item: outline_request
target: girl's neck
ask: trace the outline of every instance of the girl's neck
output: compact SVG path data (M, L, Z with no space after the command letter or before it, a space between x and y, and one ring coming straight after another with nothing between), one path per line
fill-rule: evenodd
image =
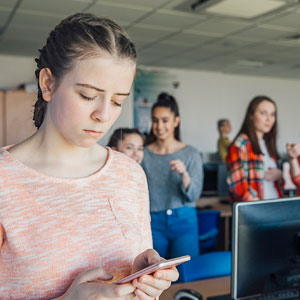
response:
M263 140L264 134L263 132L257 131L256 132L256 136L257 134L258 141Z
M61 135L57 135L57 132L53 132L45 131L42 126L30 140L29 139L30 146L34 148L36 153L41 155L45 161L54 162L59 162L65 164L70 162L80 161L83 163L91 158L94 151L94 146L89 148L82 147L76 146L70 143L64 139ZM98 147L97 143L95 146Z
M33 163L49 165L55 165L59 166L77 164L88 164L96 160L105 160L106 154L106 150L98 144L96 144L90 147L81 147L73 144L64 138L56 129L53 125L48 123L46 127L45 121L40 128L36 132L36 133L15 147L16 149L12 148L12 155L14 151L17 156L22 156L25 161L30 157L30 161Z
M39 129L36 134L19 144L11 148L9 151L13 157L21 162L28 167L50 176L61 178L83 178L95 173L103 167L107 159L107 150L96 143L93 147L86 148L68 145L63 144L59 139L50 139L42 135L42 129Z
M160 154L168 154L176 152L184 147L186 145L181 142L177 140L174 137L166 140L157 140L149 146L150 150L155 153Z

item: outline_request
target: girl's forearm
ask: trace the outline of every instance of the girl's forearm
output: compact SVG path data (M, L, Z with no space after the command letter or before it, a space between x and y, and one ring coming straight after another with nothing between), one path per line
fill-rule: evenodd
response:
M291 171L292 178L293 177L297 177L300 173L300 167L298 161L298 159L296 158L292 158L289 160Z
M187 171L183 173L182 173L181 177L183 186L184 186L185 190L187 190L191 182L191 179Z

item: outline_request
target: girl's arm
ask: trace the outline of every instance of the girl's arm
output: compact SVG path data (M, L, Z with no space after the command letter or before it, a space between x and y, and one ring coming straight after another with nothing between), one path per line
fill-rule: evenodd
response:
M188 190L189 186L190 186L191 180L190 176L183 161L176 159L177 160L172 160L170 161L171 169L172 170L179 174L180 174L184 190Z
M193 202L197 200L201 195L203 187L203 177L204 179L203 170L203 165L201 156L199 152L195 150L195 151L190 154L190 161L188 161L186 166L181 160L176 160L170 161L171 167L172 165L172 170L176 171L181 175L181 179L182 183L181 190L184 196L184 200L187 202Z
M230 192L235 196L241 201L252 201L258 199L257 192L249 186L246 174L244 167L248 165L248 158L247 151L246 147L240 148L234 145L229 148L229 152L227 158L227 163L229 171L227 181L229 188Z
M291 170L291 176L292 180L299 190L300 188L300 172L299 159L295 158L291 158L293 159L289 159L290 166Z
M119 300L123 300L134 299L135 295L134 293L135 287L130 283L123 284L119 285L106 283L104 282L112 279L112 276L106 272L103 268L100 267L91 269L80 274L73 282L69 289L60 297L53 299L54 300L92 300L96 299L101 300L101 299L106 300L110 299Z
M287 144L287 151L289 159L290 169L292 179L299 190L300 186L300 168L299 164L300 152L300 143L296 143L298 144Z

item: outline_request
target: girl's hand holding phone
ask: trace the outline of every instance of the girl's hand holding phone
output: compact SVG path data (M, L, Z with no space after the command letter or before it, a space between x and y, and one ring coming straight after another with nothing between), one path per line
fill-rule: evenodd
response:
M170 287L171 283L177 280L179 276L178 270L174 267L170 267L172 268L158 270L151 274L141 276L133 280L132 284L136 289L134 293L139 300L152 300L161 295L162 292ZM132 272L133 273L143 269L156 263L164 261L154 249L149 249L137 256L134 262Z
M111 284L104 282L112 280L112 276L105 271L104 269L99 267L100 268L94 268L82 273L75 279L70 287L65 294L53 300L79 300L84 299L91 300L96 298L99 300L103 299L126 300L152 300L159 296L160 294L170 286L172 281L176 281L179 275L177 269L173 267L166 269L159 269L152 274L142 275L132 281L120 284L115 283ZM140 271L145 272L142 270L159 262L161 263L168 262L161 258L155 250L149 249L137 256L133 264L132 273Z
M137 298L134 292L136 288L130 283L120 285L110 284L104 282L112 279L112 276L106 272L103 268L98 267L91 269L80 274L73 282L69 289L65 293L65 294L58 298L53 299L56 300L80 300L84 299L89 300L100 299L106 300L110 299L117 300L132 300Z

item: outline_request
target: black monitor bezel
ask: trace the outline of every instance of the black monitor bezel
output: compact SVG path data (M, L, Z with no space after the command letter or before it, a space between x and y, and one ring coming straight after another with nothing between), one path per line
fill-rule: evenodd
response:
M300 197L291 197L287 198L281 198L268 200L264 200L244 202L237 202L233 204L232 213L232 261L231 284L231 297L234 299L241 299L249 297L242 297L238 298L237 296L238 288L238 284L237 280L238 276L238 260L237 262L238 254L238 248L237 250L238 244L237 240L238 236L238 228L239 210L241 207L255 205L269 204L274 203L278 203L290 201L300 201ZM255 295L250 295L253 296Z

